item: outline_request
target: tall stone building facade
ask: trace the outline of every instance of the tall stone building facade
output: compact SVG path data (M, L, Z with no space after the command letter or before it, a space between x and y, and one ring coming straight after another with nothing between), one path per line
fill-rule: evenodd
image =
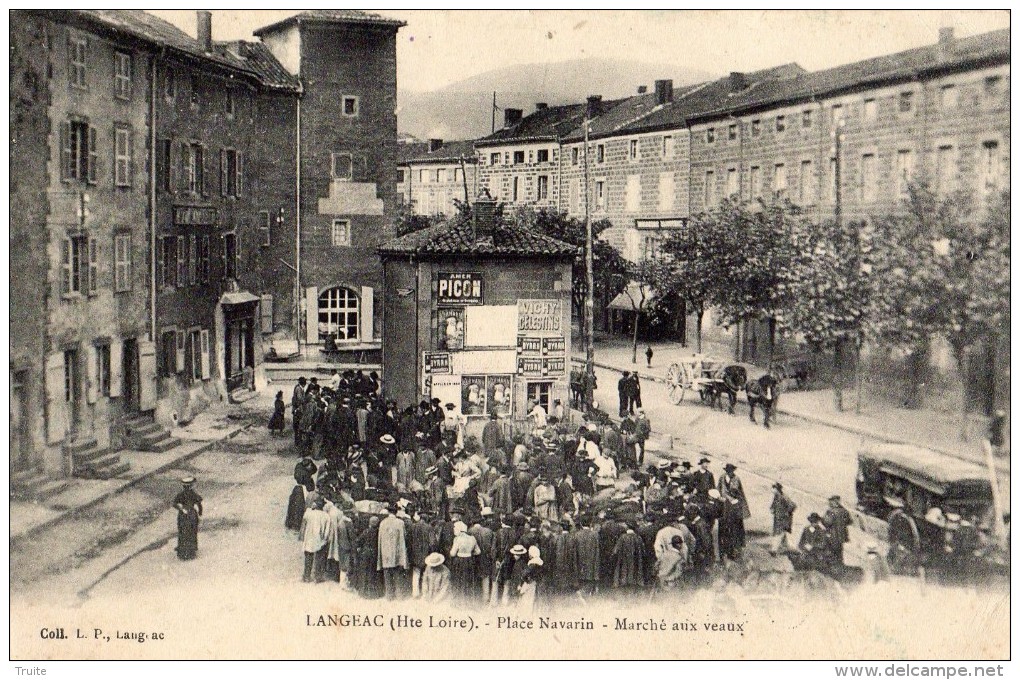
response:
M299 79L301 91L298 116L300 160L298 276L302 290L300 338L310 346L321 345L331 336L342 347L368 349L379 348L380 321L375 316L376 303L381 302L382 268L375 249L393 234L397 206L396 35L403 22L354 10L321 10L302 13L255 32L289 74Z

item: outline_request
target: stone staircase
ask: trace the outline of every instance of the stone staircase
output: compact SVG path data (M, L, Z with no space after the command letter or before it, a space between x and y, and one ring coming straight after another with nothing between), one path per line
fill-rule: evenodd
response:
M169 430L155 422L151 414L140 414L123 421L125 442L125 448L129 448L142 451L157 452L165 452L181 444L181 440L172 436Z
M64 450L71 454L72 470L72 476L87 479L110 479L122 474L130 469L130 464L121 460L118 453L107 448L101 448L94 439L66 445Z
M71 481L60 477L55 478L53 474L40 471L34 468L11 471L10 484L10 500L43 502L60 493L70 486Z

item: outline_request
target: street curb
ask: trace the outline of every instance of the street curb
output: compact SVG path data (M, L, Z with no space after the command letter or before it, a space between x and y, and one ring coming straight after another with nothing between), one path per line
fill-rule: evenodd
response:
M944 455L959 460L975 463L974 459L960 454L907 439L893 437L850 425L846 425L826 420L820 417L777 408L776 414L798 419L886 443L913 446ZM597 361L593 364L601 368L619 373L625 370ZM666 380L657 376L647 375L643 379L663 384L668 384ZM1009 473L998 461L995 465L999 471ZM583 361L573 356L572 363L583 363Z
M171 460L164 464L134 478L115 488L80 505L67 509L52 517L16 535L10 535L10 543L23 540L67 518L75 513L92 507L127 490L142 481L198 456L207 451L216 443L230 439L248 429L249 425L238 429L221 439L202 442L198 448L191 452Z

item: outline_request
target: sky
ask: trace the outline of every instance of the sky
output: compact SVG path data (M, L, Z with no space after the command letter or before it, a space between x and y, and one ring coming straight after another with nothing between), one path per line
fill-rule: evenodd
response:
M557 62L597 55L653 63L673 63L718 74L734 71L750 71L795 61L807 70L817 70L936 42L939 28L952 25L958 38L1009 27L1009 12L1004 10L979 11L693 10L645 10L637 11L597 10L380 10L372 10L408 23L398 34L398 87L409 90L430 91L489 70L515 64ZM214 40L251 39L253 30L298 13L294 11L225 10L212 10ZM194 11L162 10L152 12L195 35Z

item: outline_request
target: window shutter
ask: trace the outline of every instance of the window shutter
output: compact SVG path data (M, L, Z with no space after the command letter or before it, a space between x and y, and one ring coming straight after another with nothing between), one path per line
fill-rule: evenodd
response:
M306 341L310 344L319 342L318 329L318 287L307 287L305 298Z
M373 340L374 322L374 291L372 287L361 286L360 331L362 342L368 342Z
M175 372L179 373L185 368L185 352L186 332L179 330L176 334L176 347L175 368Z
M177 282L177 286L183 286L187 284L188 278L186 252L186 236L176 236Z
M221 277L226 279L227 273L227 262L226 239L226 235L220 235L220 249L221 271Z
M114 292L124 290L126 284L125 271L125 244L122 235L114 235Z
M179 169L178 165L180 162L179 153L174 153L175 145L172 139L168 139L165 141L167 152L165 160L167 165L166 170L167 191L175 191L179 186Z
M71 292L72 268L72 260L71 256L72 244L71 239L65 238L63 241L62 264L61 271L61 295L67 295Z
M127 129L127 153L128 157L127 166L127 175L126 180L127 186L132 186L133 184L135 162L134 149L134 135L132 129ZM130 95L130 82L129 84L129 97Z
M239 151L235 151L235 169L236 175L235 196L240 197L243 193L242 189L243 183L243 154Z
M98 349L95 345L86 346L87 374L86 397L88 403L93 404L97 402L99 391L98 360Z
M90 238L88 241L88 295L96 295L98 290L98 245L96 239Z
M221 149L219 154L220 160L220 182L221 196L228 196L228 181L227 176L228 172L227 153L226 149Z
M187 142L180 142L180 156L178 160L178 176L179 181L178 188L183 191L190 189L190 148Z
M122 238L124 253L124 273L123 284L124 290L128 290L132 289L132 281L133 273L132 269L133 259L133 239L129 233Z
M273 295L262 295L260 301L261 323L261 332L264 334L271 334L273 331Z
M155 343L150 340L138 340L139 366L138 376L139 380L139 410L144 411L155 409L156 395L156 356Z
M61 175L61 179L65 181L70 180L72 176L73 167L72 160L73 155L71 141L71 126L70 122L62 122L60 125L60 139L61 157L60 161Z
M97 183L98 171L98 155L97 132L95 127L89 126L88 131L88 183L93 184Z
M201 359L202 363L201 370L201 375L203 380L208 380L211 374L209 338L209 330L201 330L200 336L201 338Z
M197 254L197 238L195 235L191 235L189 239L189 255L188 259L189 263L189 283L192 285L196 285L198 278L198 268L199 266Z
M75 83L75 70L73 63L75 52L75 45L71 35L69 33L67 41L67 61L66 65L68 73L69 84L74 85Z
M122 342L118 339L112 339L110 346L110 376L109 395L111 398L120 397L122 393L122 383L123 379L122 368Z
M200 189L203 196L208 196L210 189L210 163L211 165L207 146L201 146L202 152L202 185Z
M46 425L47 443L53 444L59 442L65 437L67 429L67 418L65 396L65 377L64 354L61 350L46 356L45 384L46 392Z

